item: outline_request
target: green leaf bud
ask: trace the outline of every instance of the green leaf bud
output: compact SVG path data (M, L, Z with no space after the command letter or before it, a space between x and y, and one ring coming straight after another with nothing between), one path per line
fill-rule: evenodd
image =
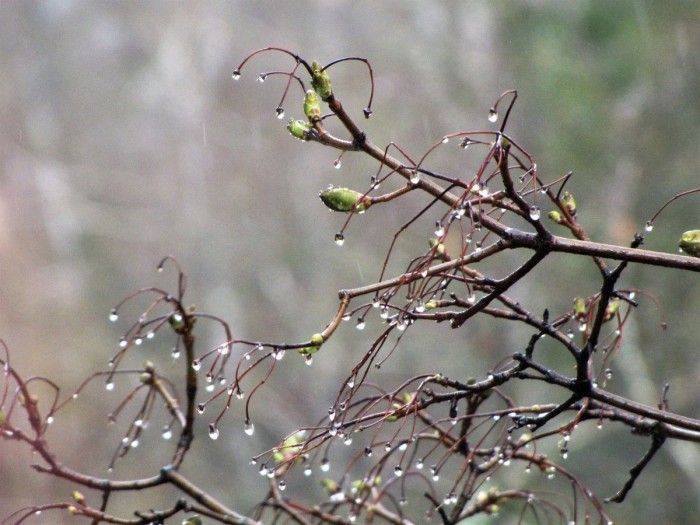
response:
M72 499L77 502L83 505L85 504L85 499L84 495L80 492L76 490L74 490L71 494Z
M320 346L323 344L324 340L323 335L319 333L315 333L311 338L311 343L315 346Z
M445 254L445 248L444 243L438 241L438 239L432 238L430 239L429 240L429 244L431 248L436 247L436 253L441 256Z
M572 194L567 191L563 195L561 199L562 203L570 214L570 215L574 216L576 213L576 203L574 198Z
M320 345L318 346L311 346L300 348L298 349L298 353L301 355L305 356L312 355L319 351L320 347Z
M548 212L548 218L552 221L557 224L561 224L564 222L561 213L555 210Z
M311 84L314 90L322 100L327 101L332 95L332 91L330 78L327 72L322 67L320 63L314 60L311 65L312 75Z
M204 524L200 516L196 515L188 517L184 520L183 519L182 525L200 525Z
M427 301L424 305L426 311L435 309L436 307L437 309L437 302L433 300Z
M307 140L307 134L311 126L310 123L306 122L302 120L298 120L290 119L287 128L291 135L303 141Z
M364 212L371 204L371 200L367 197L363 197L363 194L347 188L330 188L319 193L319 197L328 208L334 211L347 213L353 211L357 213Z
M612 319L615 315L619 309L621 303L620 299L612 299L608 304L606 308L603 320L608 321Z
M574 300L574 312L577 317L585 316L586 312L586 306L585 299L580 297L576 297Z
M678 243L678 245L682 251L691 256L696 257L700 257L700 230L691 230L683 233Z
M320 119L321 115L321 109L318 97L315 91L311 90L307 90L305 95L304 106L304 112L310 121Z
M324 478L321 482L322 487L326 489L330 495L332 495L336 493L340 490L338 483L333 480L328 478Z

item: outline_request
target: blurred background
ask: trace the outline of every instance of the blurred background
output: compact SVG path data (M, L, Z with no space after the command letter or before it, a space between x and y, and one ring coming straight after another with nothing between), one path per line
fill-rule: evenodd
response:
M576 174L567 187L577 198L580 219L597 241L627 244L665 199L698 185L700 132L700 7L695 1L380 2L132 2L42 1L0 2L0 332L20 373L50 377L68 397L86 376L106 368L120 337L147 304L138 302L112 325L108 311L132 290L150 285L176 291L173 272L155 273L160 258L171 253L188 273L188 302L227 321L240 339L298 342L323 329L337 309L337 290L372 283L395 229L416 210L410 203L365 214L351 223L342 249L332 242L344 218L326 212L316 193L330 184L365 189L376 166L359 156L345 155L341 169L333 169L336 151L292 139L284 128L288 117L303 118L299 93L287 98L285 120L274 117L285 84L281 76L256 83L259 72L292 68L292 60L282 53L262 55L247 64L238 83L230 72L254 49L274 44L323 63L345 56L368 57L375 71L374 117L361 123L379 146L394 141L416 158L447 132L488 128L487 110L504 90L517 87L519 96L507 129L536 159L541 177L551 181L571 170ZM222 437L212 443L202 433L185 465L186 474L243 513L264 495L264 483L247 461L289 432L322 417L350 369L377 334L375 319L362 334L345 326L307 368L298 356L288 356L252 403L257 439L244 436L241 407L233 407L222 423ZM670 329L659 331L660 313L646 300L627 326L627 342L614 363L610 389L656 406L664 382L670 382L670 408L700 418L697 321L700 291L697 275L631 266L621 285L644 289L658 297ZM416 373L449 370L462 377L484 373L501 357L523 349L523 336L476 322L436 343L432 333L411 335L384 368L379 379L394 385ZM700 455L695 445L670 442L642 475L623 506L605 508L620 523L682 523L700 512ZM99 379L58 417L47 438L66 465L104 477L129 418L109 426L106 417L130 389L127 381L108 394ZM618 490L649 442L609 423L601 432L574 434L567 465L605 498ZM27 505L68 500L72 485L29 469L36 459L26 447L0 443L0 516ZM596 292L596 272L591 263L553 256L517 294L536 311L569 309L573 297ZM661 215L645 247L674 253L681 232L700 227L697 195L679 201ZM118 480L153 474L146 460L167 461L173 449L153 423L136 449L110 475ZM332 69L335 93L359 120L369 94L366 68L353 62ZM176 375L183 364L170 358L171 339L159 336L131 356L136 367L149 358ZM409 232L395 254L398 268L424 249L430 229ZM114 495L113 510L157 506L152 497ZM221 329L200 321L197 332L202 350L222 342ZM62 514L48 513L30 523L74 523ZM462 165L451 165L451 174L471 177Z

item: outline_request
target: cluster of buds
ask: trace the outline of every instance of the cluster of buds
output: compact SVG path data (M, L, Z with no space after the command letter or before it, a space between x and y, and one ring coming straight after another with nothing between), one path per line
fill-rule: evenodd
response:
M695 257L700 257L700 230L690 230L683 233L678 243L679 248L684 252L689 255Z

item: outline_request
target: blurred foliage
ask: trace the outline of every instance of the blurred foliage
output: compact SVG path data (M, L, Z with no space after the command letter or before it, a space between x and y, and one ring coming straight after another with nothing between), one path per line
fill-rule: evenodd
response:
M328 213L316 195L329 184L363 188L376 167L348 154L340 171L333 170L334 152L292 140L274 113L282 83L233 85L230 71L250 50L274 43L324 62L347 55L368 57L378 78L373 118L366 123L368 133L379 145L394 140L417 158L445 132L484 127L488 108L502 91L516 86L520 93L509 130L536 157L542 177L550 181L573 169L575 176L566 187L576 195L581 219L600 241L627 243L666 198L697 184L700 99L700 10L694 1L544 2L231 2L48 2L15 0L0 3L0 301L0 331L20 371L51 376L69 393L91 371L104 368L120 333L107 322L107 312L130 290L146 285L176 286L154 270L164 254L177 255L190 275L190 299L202 310L223 316L241 337L300 341L323 327L336 307L336 290L376 279L384 252L378 249L401 223L401 209L367 214L352 224L342 251L332 241L342 219ZM369 341L348 329L316 356L311 371L292 359L257 401L258 442L244 441L240 414L233 415L227 438L205 445L187 466L196 480L211 480L216 497L233 498L241 508L259 499L254 472L231 471L296 427L320 417L351 359ZM656 405L663 381L670 381L672 407L697 418L698 376L694 317L700 306L700 294L692 277L648 267L626 276L660 298L670 330L660 333L658 314L649 301L640 306L636 329L618 356L612 388ZM664 455L645 473L622 508L609 511L627 523L683 522L700 511L697 449L669 443ZM384 378L393 383L405 367L439 362L441 368L472 375L483 370L478 356L522 350L523 334L470 325L434 349L430 333L418 334L393 358ZM69 422L57 421L53 438L71 466L92 470L107 462L120 436L102 428L116 397L92 396L90 405ZM28 470L29 455L0 450L0 498L4 509L69 497L71 487ZM580 293L594 268L549 260L518 293L544 306L564 308ZM605 496L617 490L645 445L629 447L634 438L607 428L594 449L607 466L605 472L590 472L590 483ZM665 210L648 236L647 248L674 252L680 232L698 227L696 195ZM351 64L333 71L334 90L359 115L367 97L366 72ZM571 469L590 467L588 442L572 443ZM201 324L199 338L202 345L215 346L222 337ZM145 344L144 354L167 353L167 341ZM329 380L310 396L305 385L318 376ZM273 59L251 65L259 71L276 69ZM303 117L300 96L297 107L287 107L287 116ZM428 229L407 238L424 244Z

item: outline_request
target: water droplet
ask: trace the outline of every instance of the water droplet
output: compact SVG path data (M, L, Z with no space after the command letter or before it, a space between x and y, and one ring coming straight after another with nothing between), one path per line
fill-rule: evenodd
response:
M205 404L203 403L199 403L197 406L197 411L199 414L203 414L205 412L206 408Z
M380 317L385 320L389 317L389 311L388 307L384 306L380 311Z
M106 383L105 388L108 391L112 391L114 388L114 382L110 380Z
M397 329L401 332L405 331L409 324L409 321L406 319L402 319L397 325Z
M533 205L531 205L529 213L530 219L535 220L535 221L540 219L541 213L539 206Z
M311 466L307 465L306 465L303 472L305 476L309 476L312 474L312 470Z
M423 459L421 459L419 458L416 463L416 469L418 470L422 470L424 466L424 464Z
M386 452L390 452L392 447L390 442L387 442L384 447L384 449Z
M118 314L116 309L114 309L110 312L109 317L109 321L112 322L116 322L119 318Z
M166 426L167 427L164 427L161 435L164 440L168 440L172 438L172 432L170 428Z
M489 109L488 116L488 120L491 122L496 122L498 118L498 114L496 109L494 108L496 107L493 107Z
M343 442L346 446L350 446L351 445L353 441L352 437L348 436L346 436Z
M215 386L212 382L212 384L208 384L205 388L206 392L212 393L215 389Z
M445 136L441 141L442 144L447 144L449 141L449 137Z
M364 450L364 453L366 457L371 457L373 452L371 447L367 446Z
M342 232L339 232L335 234L334 240L336 245L341 246L344 244L344 236Z
M420 174L417 170L413 170L411 176L409 180L411 184L415 185L419 183L420 181Z
M305 357L305 364L308 366L312 365L313 361L313 357L311 354L307 354Z
M371 114L372 116L372 112L371 108L368 107L363 109L363 113L366 119L370 118Z
M403 472L403 470L400 465L398 465L394 468L394 472L395 476L399 477L402 476Z
M244 431L246 435L251 436L254 434L254 424L249 420L251 419L246 419L244 423Z
M243 391L239 388L236 393L236 397L238 400L242 400L243 399L245 395Z
M646 232L650 232L653 230L654 226L651 220L647 220L649 221L646 221L645 226L644 228Z
M285 490L287 485L286 484L285 480L280 480L278 484L278 487L280 491L284 491Z
M232 79L235 80L239 80L241 76L240 70L236 69L232 72Z
M355 385L355 382L354 377L350 379L349 379L346 384L347 384L348 388L353 389Z
M409 442L405 441L401 443L398 448L400 452L401 451L405 451L408 447L408 443Z
M333 163L333 167L336 169L340 169L342 165L340 158L336 158Z
M372 300L372 307L374 308L378 308L380 305L380 301L378 297L379 296L374 296Z
M141 337L136 337L134 340L134 344L138 346L140 346L142 344L143 340L143 338Z
M366 326L365 322L363 318L359 318L357 321L356 328L358 330L364 330L365 326Z
M284 108L280 107L277 107L275 111L277 119L283 119L285 115L285 111Z
M256 81L260 83L264 83L266 79L266 76L262 74L257 77Z
M267 476L268 472L268 470L265 464L262 464L259 470L259 474L262 476Z
M180 356L180 349L177 347L173 347L171 351L171 355L173 359L178 359Z
M137 448L139 445L139 440L135 439L132 442L131 440L130 447L133 448Z
M46 419L46 423L49 425L53 424L55 420L53 416L48 416Z
M425 306L423 302L419 300L415 308L415 312L417 313L421 313L425 312Z
M474 304L476 301L476 297L475 293L472 292L467 298L467 302L471 304Z
M578 326L579 333L580 332L585 332L587 328L587 323L585 322L580 322Z
M219 435L219 429L212 423L209 424L209 429L208 434L211 439L214 440L218 439Z
M328 472L330 468L330 464L328 458L323 458L321 462L320 469L324 472Z
M195 359L194 361L193 359L192 366L193 370L197 371L201 369L201 362L199 359Z
M128 343L128 342L125 338L121 338L119 342L119 347L122 348L122 349L127 347Z
M154 338L155 336L155 332L153 331L151 331L146 334L146 338L149 339L149 340Z

